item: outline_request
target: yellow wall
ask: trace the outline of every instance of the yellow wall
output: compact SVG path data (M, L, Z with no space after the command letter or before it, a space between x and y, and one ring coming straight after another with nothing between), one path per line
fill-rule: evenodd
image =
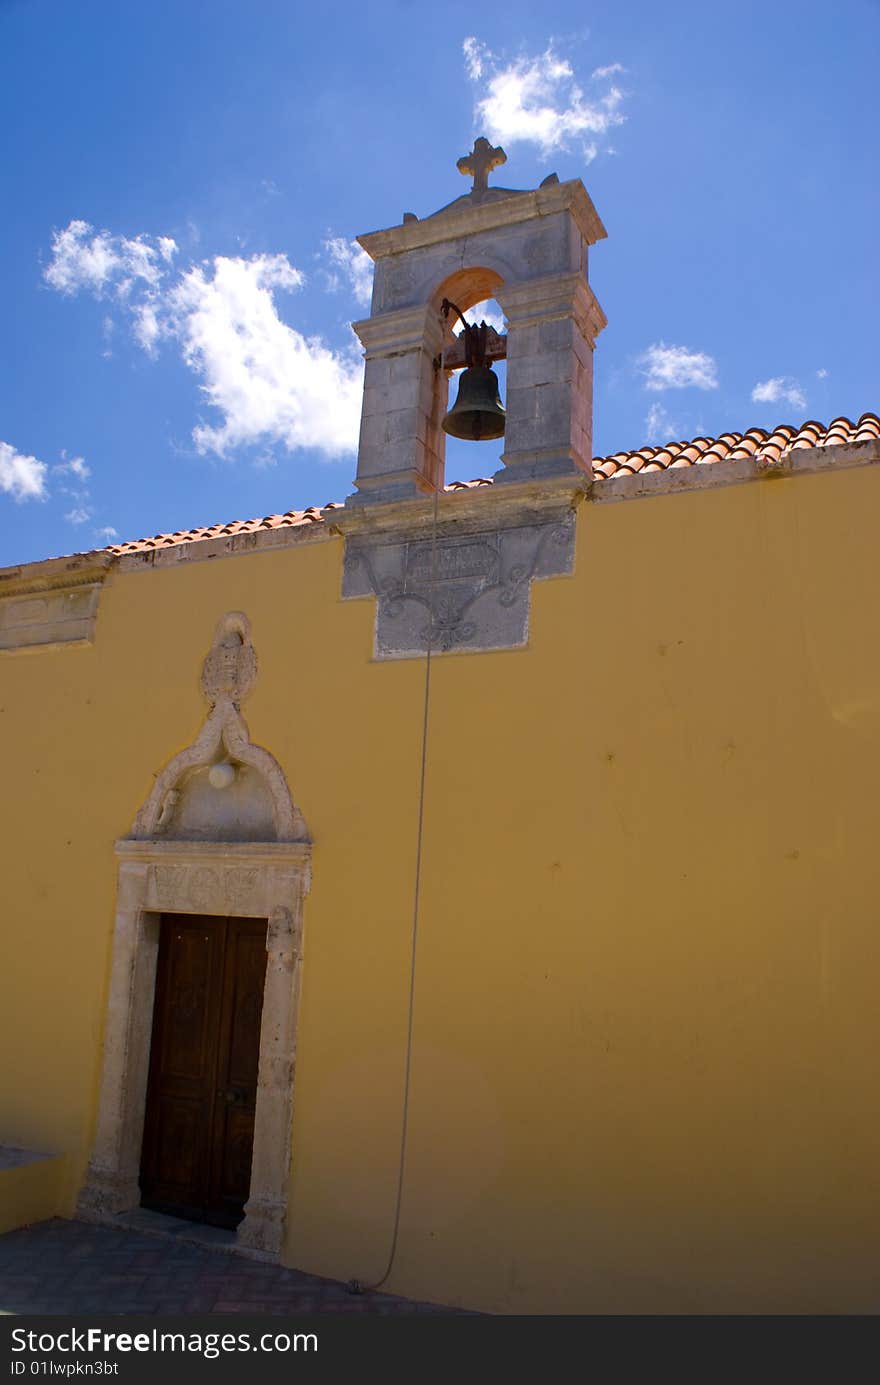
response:
M10 1163L0 1158L0 1234L56 1216L64 1212L67 1200L65 1191L69 1180L64 1155L37 1155L24 1161Z
M401 1234L390 1291L501 1312L873 1312L880 1142L877 1105L880 854L873 838L880 760L880 647L872 626L880 595L880 469L866 468L581 508L575 576L534 586L529 647L519 652L438 657L433 666L409 1139ZM286 1262L320 1274L369 1280L383 1271L391 1233L399 1145L424 671L421 661L372 662L373 602L339 600L342 546L340 540L111 578L102 596L94 647L2 660L0 678L4 755L4 965L0 974L0 1046L0 1139L69 1153L68 1212L82 1178L94 1121L116 881L113 850L162 765L197 734L205 711L198 675L219 614L237 608L249 614L261 672L245 711L253 738L278 757L314 838L313 885L307 904Z

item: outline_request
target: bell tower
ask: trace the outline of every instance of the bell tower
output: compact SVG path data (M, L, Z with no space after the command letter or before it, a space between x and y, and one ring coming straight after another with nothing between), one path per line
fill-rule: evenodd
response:
M467 364L464 341L453 336L449 303L463 311L488 298L496 298L505 315L507 331L484 338L483 367L507 357L506 415L500 468L494 472L495 484L570 476L581 483L592 476L592 356L595 339L607 321L588 283L588 247L607 234L580 179L562 183L553 173L534 191L489 186L489 172L507 161L503 150L481 137L456 166L474 181L471 190L423 220L406 212L400 225L358 237L376 265L370 318L353 324L365 350L364 394L355 492L347 502L348 507L418 498L443 487L448 381L452 371Z
M552 174L537 189L522 191L490 186L489 173L507 160L503 150L481 137L457 167L474 181L470 191L424 220L406 212L400 225L359 237L375 264L371 316L353 325L365 349L364 397L355 493L326 520L345 540L341 597L376 601L373 657L378 660L517 649L528 645L533 582L564 577L574 570L578 508L592 480L592 355L595 338L606 320L588 284L588 248L606 233L580 180L562 183ZM492 482L443 490L446 434L474 440L474 473L485 476L497 459ZM454 336L453 325L474 305L494 297L507 319L504 333L481 324ZM500 401L493 363L506 358L507 401ZM449 409L449 378L461 370L456 403Z

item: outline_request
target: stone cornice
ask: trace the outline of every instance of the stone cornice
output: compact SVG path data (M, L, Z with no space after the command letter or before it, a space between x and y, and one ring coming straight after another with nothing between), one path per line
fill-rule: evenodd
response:
M166 840L123 838L115 842L115 853L121 860L151 862L161 859L170 863L198 865L217 858L218 844L213 841ZM240 864L267 866L307 866L311 858L311 842L223 842L222 847L223 862L230 865Z
M576 508L590 491L590 480L574 475L507 483L503 486L475 487L466 490L441 492L436 498L438 534L479 532L488 528L512 528ZM332 531L346 537L363 536L373 538L398 532L430 534L434 528L435 496L421 496L414 499L334 510L325 513L325 521Z
M823 447L795 448L785 451L777 462L745 458L610 478L592 485L590 499L595 503L613 503L659 495L678 494L760 480L791 478L806 474L836 472L880 463L880 441L873 439L867 441Z
M327 540L328 536L326 526L320 522L296 525L287 525L207 539L201 539L118 555L114 560L120 574L147 571L230 556L288 548Z
M71 589L81 586L103 582L115 561L115 555L102 551L42 560L7 568L0 569L0 597L19 596Z
M496 297L511 325L523 326L532 321L538 322L558 317L572 317L583 335L592 343L601 330L607 325L607 319L591 287L580 272L568 272L526 281L497 291Z
M358 242L374 260L450 240L457 236L474 234L569 210L587 244L592 244L608 235L581 180L576 179L483 202L462 199L423 220L412 221L357 237Z
M826 446L794 447L784 451L778 462L759 460L756 464L757 474L798 474L831 468L836 469L880 463L880 439L869 440Z
M393 310L350 324L369 355L379 355L415 349L423 345L427 337L431 338L431 346L438 351L443 334L442 324L438 320L436 310L430 305L419 306Z

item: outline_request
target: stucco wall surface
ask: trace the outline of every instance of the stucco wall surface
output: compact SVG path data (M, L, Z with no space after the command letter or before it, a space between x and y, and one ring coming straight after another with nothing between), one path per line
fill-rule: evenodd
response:
M6 1147L0 1147L0 1235L10 1230L56 1216L62 1211L65 1197L65 1157Z
M399 1247L388 1290L502 1313L875 1312L880 1126L877 1110L880 856L873 821L880 756L880 653L870 617L880 601L880 469L869 467L579 508L575 574L534 584L526 649L438 656L432 662L409 1128ZM249 615L260 671L244 712L253 738L279 760L314 843L305 925L286 1264L366 1283L384 1271L392 1228L400 1142L425 661L372 659L374 600L341 601L342 539L293 547L110 577L101 593L94 645L2 658L4 966L0 970L0 1140L67 1153L69 1213L84 1175L95 1119L115 901L114 839L126 835L160 768L198 734L206 709L198 678L218 617L232 609Z

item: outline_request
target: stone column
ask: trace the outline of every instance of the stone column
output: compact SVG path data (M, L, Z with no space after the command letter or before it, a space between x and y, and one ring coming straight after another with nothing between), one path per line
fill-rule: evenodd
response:
M267 934L267 965L264 992L250 1195L245 1207L245 1218L238 1228L237 1243L257 1251L277 1255L282 1247L290 1170L293 1079L295 1062L297 1003L301 968L302 902L303 890L295 892L295 907L276 905L270 912Z
M446 381L434 364L440 352L443 328L438 312L427 304L383 314L352 324L365 348L364 390L355 495L349 496L348 505L410 498L433 491L441 483L444 452L440 425L445 407Z
M494 474L496 483L570 474L592 478L592 362L595 339L607 320L584 276L579 272L558 274L501 288L495 293L507 320L507 379L505 449L502 455L503 469Z
M80 1214L114 1214L140 1205L139 1171L149 1059L150 1037L158 948L158 926L140 907L146 892L147 864L129 862L119 865L118 899L104 1041L102 1074L96 1130L87 1176L76 1205Z

